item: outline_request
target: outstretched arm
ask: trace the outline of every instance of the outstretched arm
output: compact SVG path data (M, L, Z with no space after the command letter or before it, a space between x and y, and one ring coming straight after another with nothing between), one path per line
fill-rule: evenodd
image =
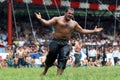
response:
M97 26L92 30L87 29L83 29L77 22L76 25L75 30L81 33L87 34L92 33L99 32L103 30L103 28L97 28Z
M35 12L35 14L37 18L37 20L38 18L40 22L45 25L49 26L53 26L56 21L56 17L53 18L49 20L46 20L42 18L40 12L38 13Z

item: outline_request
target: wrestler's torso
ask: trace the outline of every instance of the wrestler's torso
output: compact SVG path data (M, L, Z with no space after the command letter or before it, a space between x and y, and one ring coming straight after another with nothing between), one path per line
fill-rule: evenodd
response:
M71 35L71 31L74 29L76 24L75 25L75 21L71 20L69 21L65 21L63 17L61 16L62 17L58 17L57 21L56 19L56 24L54 25L55 31L53 34L54 37L58 39L70 39Z

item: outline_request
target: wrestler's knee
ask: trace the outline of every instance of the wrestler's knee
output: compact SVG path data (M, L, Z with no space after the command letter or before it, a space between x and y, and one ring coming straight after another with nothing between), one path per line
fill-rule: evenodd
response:
M63 59L58 61L58 66L57 67L61 69L65 69L66 68L66 64L68 59Z
M45 60L45 65L48 67L50 67L54 64L52 62L46 61Z

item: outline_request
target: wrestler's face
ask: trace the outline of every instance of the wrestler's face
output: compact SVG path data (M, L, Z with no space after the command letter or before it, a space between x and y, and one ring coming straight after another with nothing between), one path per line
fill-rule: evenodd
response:
M73 10L68 10L65 14L65 19L68 21L73 18L74 12Z

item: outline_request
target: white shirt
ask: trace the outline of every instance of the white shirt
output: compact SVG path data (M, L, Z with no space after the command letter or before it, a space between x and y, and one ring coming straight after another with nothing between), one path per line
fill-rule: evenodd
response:
M95 57L97 53L98 52L94 49L92 49L88 51L88 56L91 57Z

